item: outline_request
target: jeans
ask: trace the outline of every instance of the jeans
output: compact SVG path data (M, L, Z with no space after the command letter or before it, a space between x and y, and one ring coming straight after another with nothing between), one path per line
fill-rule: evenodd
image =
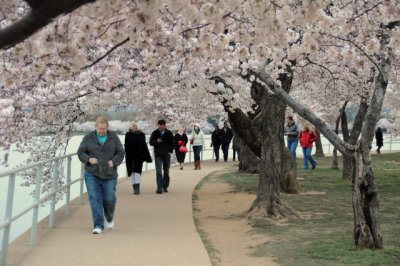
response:
M308 148L304 148L303 146L302 151L303 149L304 163L304 169L308 169L308 162L309 160L313 168L316 166L316 162L312 156L311 154L312 152L312 147Z
M298 143L298 140L288 140L287 143L288 148L292 155L295 160L296 160L296 151Z
M220 146L220 144L214 145L213 143L213 148L215 156L215 160L218 161L219 159L219 152L221 144Z
M193 146L194 158L195 161L199 161L201 160L200 155L200 154L202 150L202 145L198 145L200 146Z
M84 176L88 194L90 206L91 207L93 223L94 228L99 228L104 229L104 217L109 222L113 221L116 202L116 196L117 176L112 179L101 179L97 177L86 171L85 172Z
M160 155L155 155L156 178L157 188L157 190L162 190L163 188L167 188L169 187L170 179L169 173L170 163L170 154L166 154L168 155L158 156Z
M227 161L228 157L229 146L230 144L229 142L227 143L222 143L222 145L221 145L223 153L224 161Z

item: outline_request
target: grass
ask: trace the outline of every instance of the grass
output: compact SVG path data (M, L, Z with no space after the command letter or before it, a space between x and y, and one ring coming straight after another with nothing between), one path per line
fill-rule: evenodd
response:
M203 244L209 255L212 266L213 266L217 265L220 261L220 260L217 255L219 252L214 246L209 238L207 233L203 230L201 225L201 221L194 216L194 223L197 231L199 235L202 240ZM212 176L216 174L215 173L211 173L211 174L202 179L197 185L194 190L194 192L192 195L192 199L193 213L202 211L197 207L196 203L199 199L197 192L205 183L209 181Z
M273 256L280 265L400 265L400 153L374 155L372 160L376 183L379 191L380 206L379 213L384 249L380 250L363 250L356 248L352 241L353 222L351 181L342 179L342 171L330 169L332 158L316 158L318 163L317 170L301 170L302 159L299 159L298 170L299 183L303 192L310 192L300 195L293 195L281 194L281 198L285 203L303 214L307 218L301 219L290 218L282 224L269 220L256 220L253 224L254 232L271 236L274 240L258 246L253 253L254 256ZM219 176L220 181L229 183L235 191L255 194L257 189L257 175L237 173L232 173ZM323 193L312 193L311 192L325 192Z

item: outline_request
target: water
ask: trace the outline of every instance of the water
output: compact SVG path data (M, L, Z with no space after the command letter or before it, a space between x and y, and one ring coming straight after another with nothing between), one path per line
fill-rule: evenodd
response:
M20 212L30 205L33 199L30 195L34 187L24 187L19 185L23 182L22 178L17 176L14 197L13 214L16 214ZM12 241L31 227L32 219L32 211L30 211L12 224L10 235L10 241ZM8 177L0 178L0 221L4 219L8 184ZM0 166L0 172L14 168L24 160L27 158L28 154L23 154L15 152L11 152L9 158L9 167ZM392 139L392 137L388 135L384 135L384 145L381 150L383 152L391 150L400 150L400 141ZM70 142L67 148L67 153L76 153L83 136L82 135L78 135L71 138ZM202 157L203 160L208 160L213 158L212 148L210 148L210 135L206 135L205 141L206 141ZM80 177L80 163L77 157L74 155L72 162L72 181ZM46 204L39 209L39 221L49 215L50 208L49 204ZM331 154L333 150L333 146L324 138L322 138L322 142L325 154ZM71 200L79 196L79 183L75 183L71 188ZM126 169L124 164L118 168L119 176L124 178L126 175ZM153 163L145 164L143 170L150 170L154 169L154 161ZM185 162L193 162L193 153L189 152L186 157ZM56 206L56 210L65 204L65 200L60 200ZM302 151L299 146L296 153L300 156L302 156ZM0 246L2 239L2 231L0 231ZM124 137L125 136L121 135L120 138L123 143ZM176 162L176 160L173 156L172 163ZM232 151L230 151L230 159L232 156ZM376 149L374 142L373 151ZM149 147L151 154L153 149Z

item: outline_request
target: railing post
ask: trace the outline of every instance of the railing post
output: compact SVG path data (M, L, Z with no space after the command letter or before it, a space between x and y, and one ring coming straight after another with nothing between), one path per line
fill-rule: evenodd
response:
M32 223L31 236L30 241L30 245L32 245L36 244L37 225L38 219L39 205L41 190L41 180L43 169L43 165L39 165L37 169L35 183L35 197L34 199L37 204L38 202L38 206L36 206L33 210Z
M9 176L9 181L8 185L7 198L5 214L5 215L4 219L9 221L12 217L13 203L14 198L15 180L15 174L13 174ZM1 253L0 260L0 266L5 266L6 264L6 258L8 249L10 233L11 225L11 223L4 228L3 233L3 237Z
M71 184L71 164L72 158L70 155L67 159L67 184L66 199L65 214L69 214L70 202Z
M82 162L81 166L80 183L80 189L79 200L79 204L82 205L83 203L83 190L84 174L84 165Z
M49 227L53 228L54 226L55 228L55 212L56 196L57 182L58 180L59 160L55 160L54 162L54 166L52 180L52 187L51 206L50 210Z
M390 135L390 139L389 150L392 151L392 135Z

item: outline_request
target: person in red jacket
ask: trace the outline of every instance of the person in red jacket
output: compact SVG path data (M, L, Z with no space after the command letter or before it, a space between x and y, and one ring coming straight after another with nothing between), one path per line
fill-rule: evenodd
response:
M304 169L308 169L308 162L309 160L312 166L312 169L315 169L316 165L316 163L315 159L311 156L312 151L313 143L317 138L317 137L316 133L312 130L311 131L311 127L309 124L305 124L302 131L301 131L299 136L300 142L301 148L302 146L304 161Z

